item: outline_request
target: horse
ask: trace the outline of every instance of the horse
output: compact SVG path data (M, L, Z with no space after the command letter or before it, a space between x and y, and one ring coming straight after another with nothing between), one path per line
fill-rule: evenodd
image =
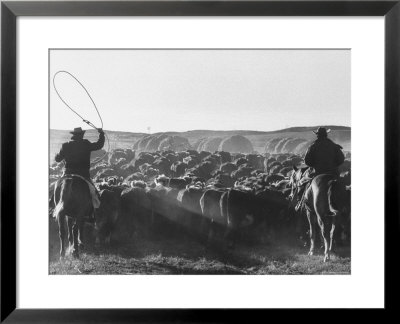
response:
M66 250L65 245L66 232L65 230L66 224L68 229L68 239L70 251L71 251L74 258L79 258L79 248L83 248L82 239L82 235L84 227L85 218L93 213L93 205L91 196L88 185L83 179L75 176L65 176L59 180L56 186L54 197L55 208L53 215L58 220L60 243L60 258L64 258Z
M324 262L330 260L336 224L337 221L348 208L349 202L347 198L345 185L334 175L330 174L320 174L310 179L310 168L299 168L293 167L294 171L291 176L289 182L292 190L290 196L292 204L299 200L304 190L305 190L303 201L303 205L306 212L309 224L310 248L308 255L313 255L315 249L316 225L318 222L324 244ZM307 182L312 182L306 189Z

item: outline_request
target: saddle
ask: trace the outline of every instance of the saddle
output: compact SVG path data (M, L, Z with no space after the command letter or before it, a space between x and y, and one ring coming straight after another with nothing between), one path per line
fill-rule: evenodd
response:
M298 211L302 209L304 207L305 209L312 210L309 206L313 204L312 199L313 201L312 195L310 189L312 180L318 175L320 175L320 173L316 173L315 170L311 170L309 174L305 175L305 177L300 180L299 183L303 187L303 191L301 199L299 201L295 207L295 210ZM340 177L337 176L334 171L330 172L322 173L324 174L333 176L337 181L340 181Z
M92 200L93 207L96 209L99 208L100 204L100 201L98 195L97 190L93 183L84 177L80 175L74 174L66 174L68 175L63 175L62 177L58 179L54 187L54 194L61 180L66 179L71 179L75 177L79 178L86 182L88 185L88 186Z

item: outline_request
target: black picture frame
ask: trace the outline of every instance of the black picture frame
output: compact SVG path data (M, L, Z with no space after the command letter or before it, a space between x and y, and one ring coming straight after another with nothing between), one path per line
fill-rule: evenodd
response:
M2 1L1 6L1 321L8 323L36 323L141 322L150 320L160 322L210 322L228 321L235 318L237 310L216 310L205 312L198 310L152 310L106 309L98 310L78 309L16 309L16 190L16 142L17 131L16 116L16 68L17 40L16 19L20 16L385 16L385 184L385 188L374 188L374 190L385 190L385 309L394 309L397 301L392 297L399 281L396 268L391 266L398 256L396 237L399 237L399 158L400 58L400 1L316 1L120 1L116 2L108 1Z

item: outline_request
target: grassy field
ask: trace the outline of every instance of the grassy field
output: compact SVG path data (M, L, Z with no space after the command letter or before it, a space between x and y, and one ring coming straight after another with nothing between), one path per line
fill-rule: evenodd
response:
M317 252L315 256L307 256L307 248L285 243L246 245L239 245L233 250L222 249L215 247L207 247L192 239L180 239L161 236L149 238L135 237L131 243L119 246L101 247L89 246L79 259L74 259L70 256L61 261L58 256L59 248L56 223L51 219L50 228L50 258L49 273L63 275L94 275L117 274L125 275L142 274L150 275L163 274L233 274L262 275L339 274L351 274L350 248L340 248L328 263L323 263L322 251Z

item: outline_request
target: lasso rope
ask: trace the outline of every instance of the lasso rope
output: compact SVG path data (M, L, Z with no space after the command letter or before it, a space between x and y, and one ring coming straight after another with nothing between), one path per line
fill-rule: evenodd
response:
M57 75L61 73L63 73L67 74L73 78L84 90L88 96L92 103L96 111L98 116L101 123L101 127L103 130L103 121L100 113L96 105L96 104L90 94L86 88L74 75L67 71L61 70L57 72L56 72L53 77L53 86L55 90L55 91L60 99L65 105L68 108L75 114L80 118L82 119L82 121L91 127L97 130L99 129L94 125L94 124L89 121L85 119L74 109L64 100L57 89L55 81ZM95 164L102 160L109 152L110 147L108 135L103 131L107 140L107 142L108 150L100 157L91 162L91 164Z

